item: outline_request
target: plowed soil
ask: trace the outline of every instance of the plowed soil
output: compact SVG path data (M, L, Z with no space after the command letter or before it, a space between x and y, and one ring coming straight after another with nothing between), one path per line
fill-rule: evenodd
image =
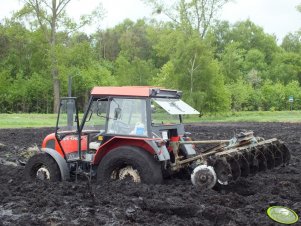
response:
M277 123L241 123L237 124L229 123L201 124L187 125L186 130L191 132L194 139L229 139L236 133L245 130L253 130L256 136L260 136L267 139L275 137L283 140L291 151L292 156L289 166L278 168L258 174L252 177L242 178L220 190L201 191L194 188L189 180L175 178L167 180L161 185L149 185L118 181L103 185L99 185L94 182L90 183L86 180L75 182L28 182L23 179L23 167L15 164L18 158L26 158L25 150L29 147L40 144L45 135L54 130L50 128L34 129L0 129L0 225L186 225L278 225L268 218L265 212L270 205L283 205L291 208L301 216L301 124ZM300 221L294 225L301 225Z

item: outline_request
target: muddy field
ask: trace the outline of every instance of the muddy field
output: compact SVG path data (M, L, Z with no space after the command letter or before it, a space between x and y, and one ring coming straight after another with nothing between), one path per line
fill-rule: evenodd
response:
M35 129L0 129L0 225L232 225L277 225L266 216L265 211L271 205L282 205L292 208L301 216L301 124L275 123L241 123L239 124L203 124L186 126L186 130L192 132L193 139L227 139L232 137L234 133L244 130L253 130L257 136L268 138L276 137L284 141L291 151L292 157L290 165L259 174L255 176L241 179L222 190L198 191L191 185L190 181L178 178L167 180L163 185L154 185L134 184L127 182L115 182L105 185L89 184L87 180L75 183L67 182L54 183L48 182L29 183L23 179L23 167L15 164L17 158L25 158L27 153L23 151L35 145L39 146L44 136L53 131L51 128ZM300 221L294 225L301 225Z

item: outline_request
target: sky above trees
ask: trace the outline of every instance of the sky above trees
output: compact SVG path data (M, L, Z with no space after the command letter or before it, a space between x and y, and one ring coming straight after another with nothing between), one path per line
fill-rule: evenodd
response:
M284 36L291 32L297 31L301 25L301 14L297 12L296 7L301 1L299 0L254 0L250 1L246 0L234 0L226 5L225 5L221 13L220 18L233 23L237 21L249 19L258 25L264 28L265 32L276 35L279 43L281 42ZM152 14L151 8L144 4L142 0L101 0L73 0L68 8L67 13L72 17L77 18L82 14L92 11L99 3L103 3L103 7L106 11L106 15L103 21L90 27L86 28L85 32L92 33L98 28L104 29L110 27L112 27L120 23L126 18L128 18L134 21L143 17L166 20L167 18L162 15L158 15ZM20 0L0 0L0 21L5 17L9 17L12 11L18 10L21 6ZM164 2L173 2L168 0Z

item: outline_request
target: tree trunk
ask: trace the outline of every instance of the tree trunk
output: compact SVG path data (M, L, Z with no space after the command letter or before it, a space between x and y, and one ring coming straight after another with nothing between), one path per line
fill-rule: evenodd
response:
M193 59L190 60L191 66L190 70L189 68L188 70L190 74L190 97L192 97L193 89L193 76L194 72L199 66L199 65L195 67L195 63L197 55L195 52Z
M58 113L60 98L60 89L59 72L57 66L57 58L55 49L56 45L56 32L57 12L57 7L56 0L52 0L52 11L51 30L50 44L51 58L51 72L53 83L53 111L54 113Z
M53 111L54 113L58 113L60 98L60 82L58 76L58 71L56 67L53 67L51 70L53 82Z
M65 21L64 8L73 0L23 0L26 4L26 13L20 13L24 16L29 15L32 13L37 17L38 23L40 27L43 31L46 38L49 43L50 49L49 55L50 59L50 63L49 68L51 75L53 86L53 112L57 114L60 100L60 85L58 65L58 57L56 51L56 31L59 24L58 22L62 22L63 25ZM81 23L80 25L75 28L69 28L73 31L77 30L90 22L90 20L85 20L87 21ZM50 35L48 34L50 30Z

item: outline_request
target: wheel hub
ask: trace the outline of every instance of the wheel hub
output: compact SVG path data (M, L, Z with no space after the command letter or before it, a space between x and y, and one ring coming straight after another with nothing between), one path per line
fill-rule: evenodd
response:
M131 166L127 166L119 170L119 172L114 171L111 176L112 179L116 179L118 178L120 180L129 179L134 182L136 183L140 183L141 181L141 179L138 171Z
M42 167L38 169L36 175L37 179L42 180L50 180L50 173L48 169L44 167Z

